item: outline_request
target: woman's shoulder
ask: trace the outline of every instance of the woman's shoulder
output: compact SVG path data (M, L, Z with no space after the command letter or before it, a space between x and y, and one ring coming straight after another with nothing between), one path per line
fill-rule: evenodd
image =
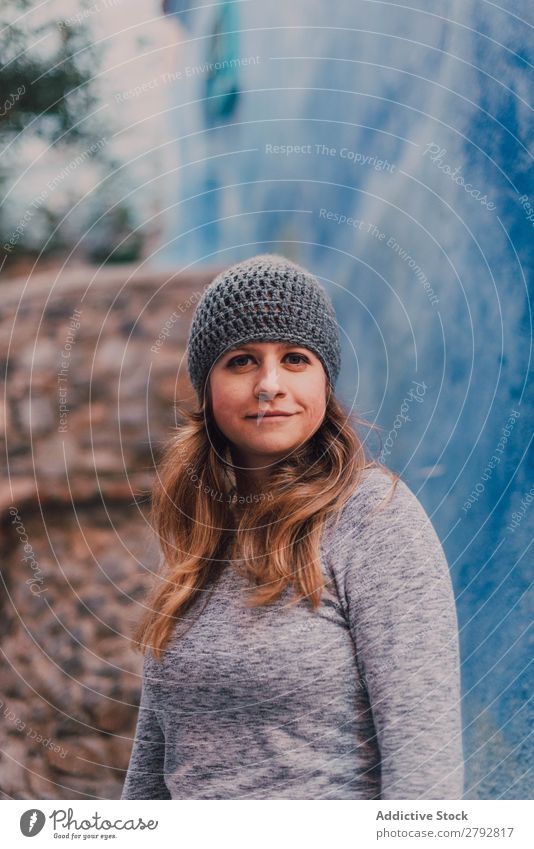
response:
M396 513L403 506L415 497L405 482L398 476L385 467L377 466L370 466L363 470L357 485L347 497L339 511L341 518L351 521L363 521L379 510L386 511L390 516L392 511ZM389 506L389 510L385 509Z
M349 501L352 501L364 498L378 498L380 499L386 495L395 491L396 487L406 487L406 485L400 476L394 473L386 467L373 465L363 469L360 481L358 485L351 494Z
M359 540L392 540L407 536L413 538L415 534L424 534L426 540L435 544L438 540L430 518L418 497L403 479L384 467L373 466L363 470L359 484L346 499L338 513L329 524L328 536L331 543L354 544Z
M360 602L369 609L373 606L395 608L401 598L413 600L422 604L436 604L439 610L444 601L452 612L453 591L446 555L430 518L417 496L400 477L395 484L388 475L379 469L373 469L366 472L360 484L347 500L341 512L340 521L327 537L325 549L325 560L349 607Z

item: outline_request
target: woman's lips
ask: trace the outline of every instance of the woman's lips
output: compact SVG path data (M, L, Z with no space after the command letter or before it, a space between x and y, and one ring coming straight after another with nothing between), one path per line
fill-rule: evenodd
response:
M268 420L279 420L288 418L294 415L289 413L281 414L268 414L270 413L260 414L262 413L256 415L250 416L246 416L247 420L248 419L259 421Z

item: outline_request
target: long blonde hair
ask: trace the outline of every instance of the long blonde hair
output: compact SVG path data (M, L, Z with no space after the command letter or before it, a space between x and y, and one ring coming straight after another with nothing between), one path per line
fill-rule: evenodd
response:
M158 535L163 555L164 568L147 603L147 610L134 632L134 641L141 652L151 647L155 659L161 660L163 651L180 617L218 576L231 553L239 553L240 571L248 576L257 589L248 602L249 606L265 605L276 600L290 584L294 590L293 605L306 598L314 611L319 606L325 582L319 559L319 545L324 524L328 516L336 514L358 486L364 469L380 467L392 478L389 500L399 477L379 462L366 457L365 446L353 426L360 424L379 429L353 413L349 415L334 393L330 392L323 421L318 430L286 459L273 465L264 492L256 494L239 517L233 506L236 502L235 476L230 458L229 444L213 419L209 392L204 405L190 411L182 411L183 420L165 446L152 493L151 522Z

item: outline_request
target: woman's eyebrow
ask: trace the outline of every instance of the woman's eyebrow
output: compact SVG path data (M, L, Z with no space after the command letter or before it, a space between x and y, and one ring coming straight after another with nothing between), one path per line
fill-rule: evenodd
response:
M277 344L277 349L284 348L282 349L293 348L302 348L306 347L301 345L298 343L282 342ZM258 350L258 346L251 343L246 343L246 344L232 348L228 353L232 351L241 350Z

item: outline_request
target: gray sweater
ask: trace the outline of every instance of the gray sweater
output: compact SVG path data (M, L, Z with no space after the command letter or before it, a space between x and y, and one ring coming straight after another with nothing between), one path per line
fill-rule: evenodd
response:
M121 799L461 799L463 795L463 764L457 616L447 562L434 529L419 500L401 480L392 499L373 514L372 510L389 491L390 480L382 471L370 470L337 516L328 518L321 541L321 564L330 584L316 613L306 600L290 609L291 588L273 604L248 610L242 603L251 585L228 563L207 597L203 596L185 615L179 633L193 620L193 626L178 640L175 631L160 665L149 651L144 660L141 700L135 738Z

